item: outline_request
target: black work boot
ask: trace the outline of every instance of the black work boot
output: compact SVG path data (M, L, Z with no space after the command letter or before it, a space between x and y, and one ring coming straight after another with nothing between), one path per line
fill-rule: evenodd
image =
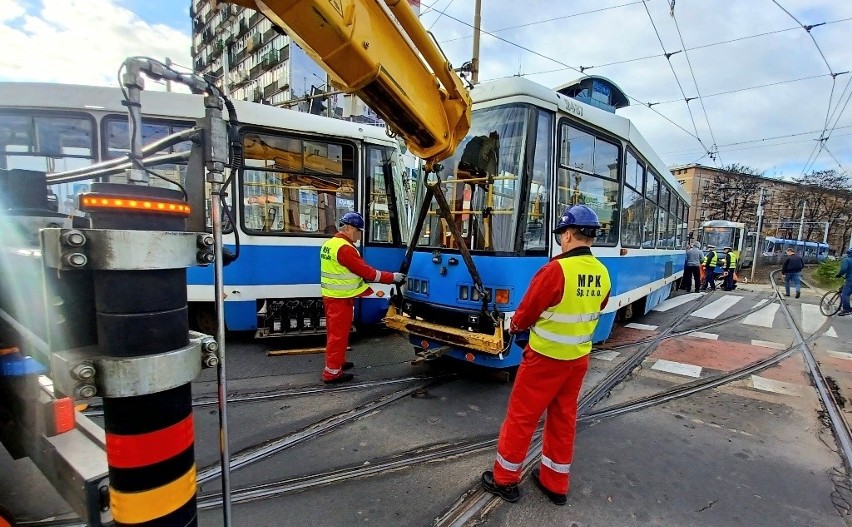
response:
M565 505L567 502L567 494L562 494L551 491L542 484L540 480L540 469L537 468L532 471L533 478L537 487L541 490L544 495L550 499L552 503L561 506Z
M354 367L354 363L349 361L346 361L342 366L342 370L345 371L352 369Z
M800 298L800 292L796 292L795 297L795 298L799 299L797 298Z
M520 498L520 493L517 484L503 485L497 484L494 480L492 471L487 471L482 474L481 480L483 488L488 492L498 496L504 500L512 503L517 502Z

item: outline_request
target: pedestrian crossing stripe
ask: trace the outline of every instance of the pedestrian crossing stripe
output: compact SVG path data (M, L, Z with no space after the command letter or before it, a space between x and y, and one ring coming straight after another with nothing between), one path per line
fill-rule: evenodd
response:
M740 296L730 295L726 295L692 313L691 316L708 319L715 319L734 305L744 298Z
M695 332L688 333L687 336L704 339L711 340L718 340L720 335L716 334L708 333L697 331L693 331Z
M803 396L801 392L802 388L801 386L755 375L751 375L751 379L753 388L760 391L775 393L785 395L789 395L799 397Z
M620 353L616 351L604 351L600 352L595 352L591 354L591 358L596 359L607 361L611 361L618 357Z
M780 305L774 303L764 307L761 309L749 315L743 320L743 324L764 327L771 328Z
M839 338L833 326L830 326L828 330L825 332L824 336L834 338Z
M844 360L852 360L852 353L847 352L843 352L831 350L826 350L827 354L832 357Z
M630 328L635 329L649 331L654 331L659 327L655 325L650 325L638 323L630 323L625 325L626 328Z
M756 340L751 340L751 345L757 346L780 350L785 350L788 346L784 344L779 343L770 341Z
M696 378L700 378L702 367L700 366L661 359L657 359L651 369L664 372Z
M802 331L807 334L815 334L827 319L820 311L820 307L818 305L803 303L801 306L801 311Z

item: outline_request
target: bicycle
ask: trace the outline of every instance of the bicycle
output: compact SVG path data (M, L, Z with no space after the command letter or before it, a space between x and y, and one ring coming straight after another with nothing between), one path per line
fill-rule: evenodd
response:
M839 312L841 308L840 297L842 287L835 291L830 291L824 294L820 302L820 311L824 316L829 317L834 315Z

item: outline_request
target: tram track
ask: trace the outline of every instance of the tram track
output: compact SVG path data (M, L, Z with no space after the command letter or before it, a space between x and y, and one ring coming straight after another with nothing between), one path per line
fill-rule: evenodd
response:
M325 394L370 389L414 382L431 381L455 376L451 373L438 373L433 375L413 375L395 378L389 378L336 385L314 385L234 394L228 397L227 403L244 403L279 399L317 394ZM193 399L192 408L201 408L211 406L216 406L218 402L215 396L210 396ZM90 405L82 414L88 417L98 417L103 416L103 408L102 403Z
M593 412L589 410L607 395L612 388L625 380L633 370L665 340L704 329L721 325L746 316L752 312L763 308L766 304L761 302L747 311L688 330L675 332L674 328L681 324L697 309L701 308L712 294L705 295L691 310L677 317L667 329L651 338L607 349L606 351L642 346L641 350L620 364L578 402L578 423L589 423L643 409L724 385L775 365L794 354L798 348L803 351L808 348L808 342L817 338L825 329L825 325L810 337L804 338L792 319L775 285L775 298L781 302L789 321L797 334L797 342L793 346L732 372L698 380L652 395ZM500 498L484 491L478 482L431 523L431 527L459 527L478 524L485 519L490 511L500 504ZM535 433L521 471L521 480L527 477L541 455L542 442L541 427ZM774 281L774 272L770 277Z
M769 275L781 302L782 312L794 334L797 343L800 348L812 382L816 390L825 411L828 422L837 442L838 452L842 459L847 475L852 474L852 433L840 407L833 394L815 358L808 340L804 338L801 330L791 314L786 302L782 298L775 279L779 270L775 270ZM823 327L832 319L828 318Z
M354 408L311 424L295 432L244 449L234 454L231 459L230 466L232 472L250 465L311 439L318 437L404 398L446 382L451 382L452 379L434 379L385 395ZM197 473L197 484L202 485L220 476L222 471L221 464L217 462L201 469Z

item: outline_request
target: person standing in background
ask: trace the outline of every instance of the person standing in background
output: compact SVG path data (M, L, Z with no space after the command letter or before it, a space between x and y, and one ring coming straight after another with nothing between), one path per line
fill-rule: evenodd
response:
M784 263L782 269L782 274L785 278L785 296L790 297L790 288L791 282L795 287L795 298L800 298L800 274L804 267L804 263L801 257L796 254L793 248L788 247L786 250L787 258Z
M683 279L681 288L689 292L693 283L695 293L699 292L701 286L700 269L701 262L703 258L703 253L700 249L701 243L697 241L692 243L692 246L686 252L686 259Z

